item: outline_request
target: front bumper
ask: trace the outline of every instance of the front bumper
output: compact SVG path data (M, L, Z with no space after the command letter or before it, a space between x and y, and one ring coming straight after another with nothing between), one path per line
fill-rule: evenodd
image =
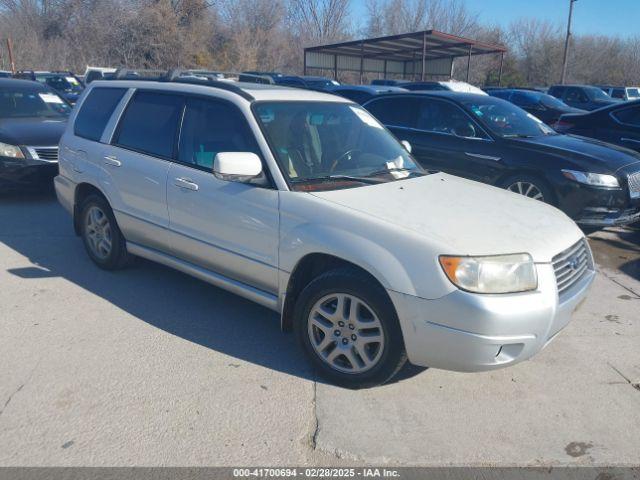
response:
M399 317L409 361L417 365L456 371L469 372L491 370L512 365L531 357L546 346L556 334L568 324L574 311L584 299L595 276L595 272L589 269L579 281L559 297L554 273L551 264L538 264L539 283L538 291L506 295L479 295L457 290L439 299L429 300L392 291L388 291Z
M0 157L0 186L5 187L12 187L38 184L44 182L50 182L58 172L58 163L49 162L27 158L21 159L17 159L6 157Z

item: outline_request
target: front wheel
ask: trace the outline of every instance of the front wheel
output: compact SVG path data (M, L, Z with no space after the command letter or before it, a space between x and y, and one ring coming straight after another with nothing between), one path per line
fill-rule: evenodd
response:
M391 379L407 360L401 331L395 310L384 290L358 271L349 269L340 269L323 274L311 282L302 292L296 304L295 323L298 338L307 354L320 373L334 383L351 388L362 388L381 384Z
M552 189L542 180L536 177L524 174L512 176L502 181L500 186L505 189L518 194L553 205L555 203Z

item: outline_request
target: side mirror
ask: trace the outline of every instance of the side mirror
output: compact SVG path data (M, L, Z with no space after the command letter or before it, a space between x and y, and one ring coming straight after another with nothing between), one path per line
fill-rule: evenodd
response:
M215 156L213 164L213 172L217 179L233 182L248 183L262 175L262 163L259 157L255 154L251 152L220 152Z
M406 140L402 140L400 143L408 153L412 153L412 147L410 143Z

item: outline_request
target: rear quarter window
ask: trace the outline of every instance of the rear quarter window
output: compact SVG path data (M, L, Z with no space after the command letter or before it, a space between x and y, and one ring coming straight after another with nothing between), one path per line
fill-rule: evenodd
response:
M126 92L126 88L95 88L89 92L87 97L82 104L74 123L74 135L94 141L99 141L108 122L116 107Z

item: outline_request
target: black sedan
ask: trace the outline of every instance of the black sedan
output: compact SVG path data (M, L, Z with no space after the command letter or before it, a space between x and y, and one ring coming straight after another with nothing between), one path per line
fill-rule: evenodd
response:
M48 182L57 174L58 144L66 126L67 119L72 107L54 91L47 86L31 81L8 79L0 79L0 189L5 190L21 186L41 185L43 181Z
M561 100L568 105L577 108L590 111L621 102L611 97L598 87L586 85L554 85L549 88L547 93Z
M541 92L531 90L519 89L491 89L486 92L490 95L509 101L526 111L530 113L549 125L557 121L561 115L571 113L583 113L586 111L571 107L555 97Z
M412 146L414 157L427 169L438 170L501 187L555 205L581 225L595 227L632 223L640 218L640 154L595 140L559 134L542 122L511 103L494 97L452 92L427 92L391 94L378 97L363 105L401 140L407 140Z
M574 114L561 116L559 120L554 126L558 132L579 135L597 139L632 149L640 152L640 100L622 103L602 109L578 115Z

